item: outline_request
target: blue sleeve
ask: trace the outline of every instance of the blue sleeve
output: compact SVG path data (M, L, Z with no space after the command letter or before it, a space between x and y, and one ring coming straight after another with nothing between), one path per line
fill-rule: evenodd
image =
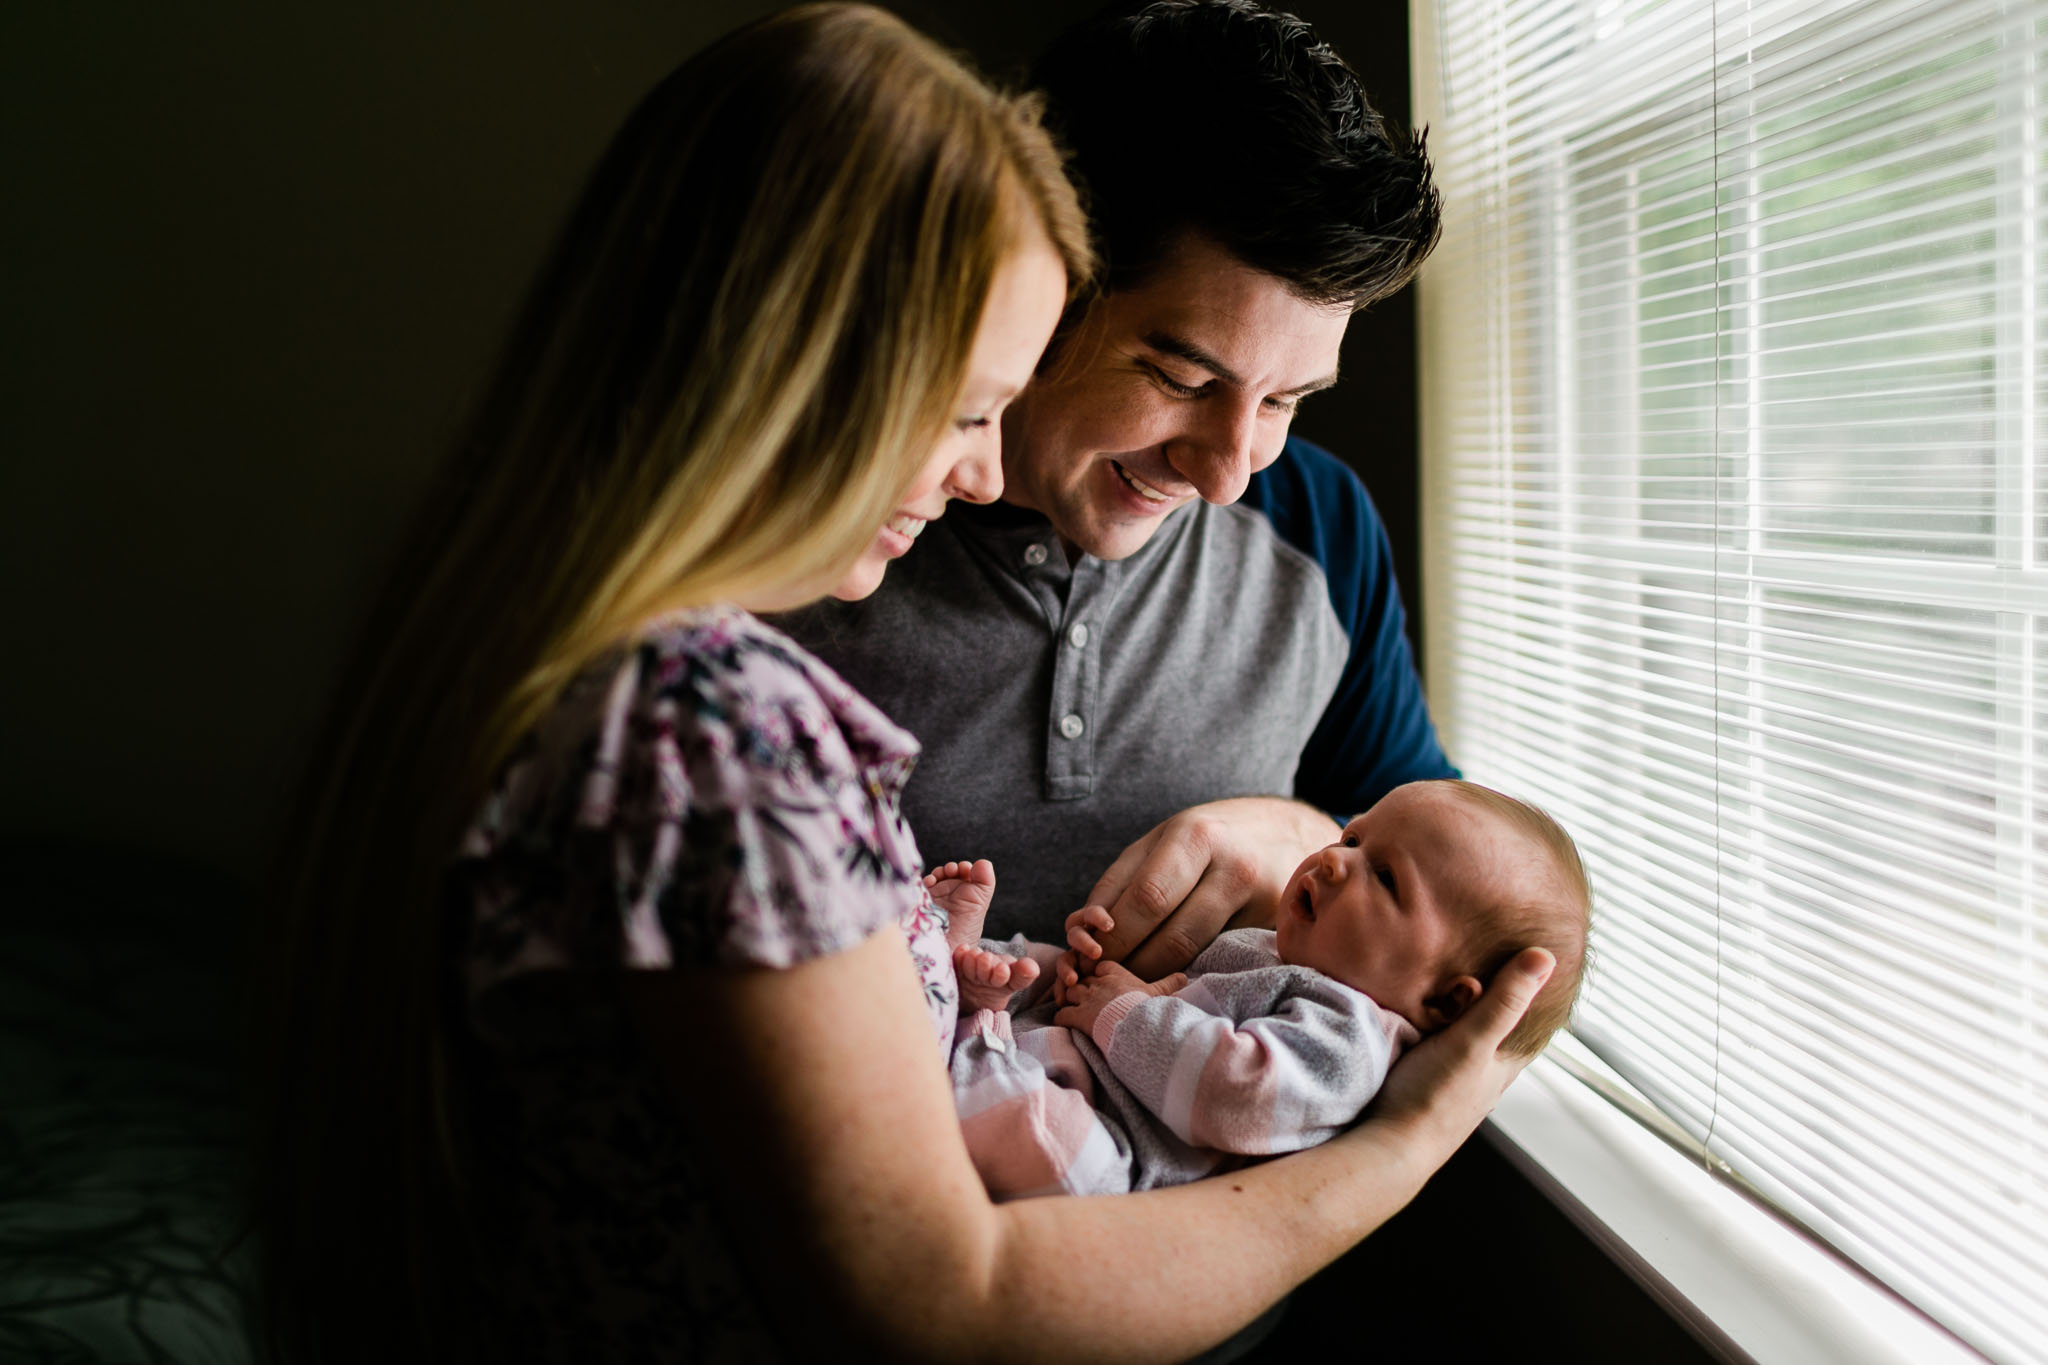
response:
M1408 781L1459 775L1443 751L1430 718L1405 631L1405 619L1385 528L1359 476L1327 452L1299 438L1291 438L1274 464L1252 478L1242 505L1264 512L1280 537L1322 567L1332 605L1350 641L1350 652L1336 692L1309 741L1295 775L1295 796L1343 818L1363 810L1391 789Z

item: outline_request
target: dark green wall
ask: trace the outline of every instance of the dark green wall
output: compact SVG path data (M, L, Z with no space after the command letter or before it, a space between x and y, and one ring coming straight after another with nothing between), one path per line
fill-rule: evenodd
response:
M0 26L8 208L0 251L8 265L0 561L10 642L0 713L7 775L0 827L11 833L81 835L173 854L251 877L346 637L396 528L456 425L512 304L581 177L625 111L674 61L768 2L278 6L231 0L203 5L10 5Z
M9 833L83 834L252 875L345 638L398 524L453 430L512 304L577 182L624 111L677 57L767 3L285 7L232 1L205 5L35 4L9 7L0 34L6 137L5 466L0 540L11 647L0 708L7 773L0 823Z
M254 877L345 639L403 516L457 423L511 306L580 177L629 105L676 60L725 27L775 6L755 0L688 3L257 5L60 4L9 5L0 21L0 100L4 100L6 322L0 357L0 570L9 643L0 675L0 833L85 838L178 856L245 880ZM1346 354L1346 391L1319 397L1302 421L1311 435L1359 456L1392 512L1413 501L1406 307L1397 305L1391 342L1368 316ZM915 21L997 66L1012 64L1088 4L987 5L959 0L901 6ZM1391 92L1402 77L1405 40L1339 5L1331 32Z

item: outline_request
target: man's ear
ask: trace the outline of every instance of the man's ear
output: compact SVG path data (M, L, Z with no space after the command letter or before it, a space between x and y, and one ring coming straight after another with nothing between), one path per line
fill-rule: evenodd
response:
M1460 1017L1482 995L1484 987L1478 979L1470 975L1460 975L1441 984L1435 994L1424 999L1423 1007L1430 1029L1442 1028Z

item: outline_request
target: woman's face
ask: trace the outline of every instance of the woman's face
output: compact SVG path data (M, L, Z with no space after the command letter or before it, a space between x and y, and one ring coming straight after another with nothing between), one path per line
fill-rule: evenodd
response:
M999 420L1003 410L1030 379L1065 304L1066 276L1062 262L1042 233L1034 231L1027 244L1012 252L997 269L973 345L961 408L948 432L904 494L895 512L830 593L843 601L867 597L879 585L890 561L907 553L926 523L939 517L950 497L981 503L993 502L1003 491Z

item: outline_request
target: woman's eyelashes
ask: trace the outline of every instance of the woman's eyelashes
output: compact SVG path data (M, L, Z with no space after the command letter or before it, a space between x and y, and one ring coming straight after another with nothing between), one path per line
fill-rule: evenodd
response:
M991 426L994 419L988 415L956 417L956 428L963 432L985 429Z

